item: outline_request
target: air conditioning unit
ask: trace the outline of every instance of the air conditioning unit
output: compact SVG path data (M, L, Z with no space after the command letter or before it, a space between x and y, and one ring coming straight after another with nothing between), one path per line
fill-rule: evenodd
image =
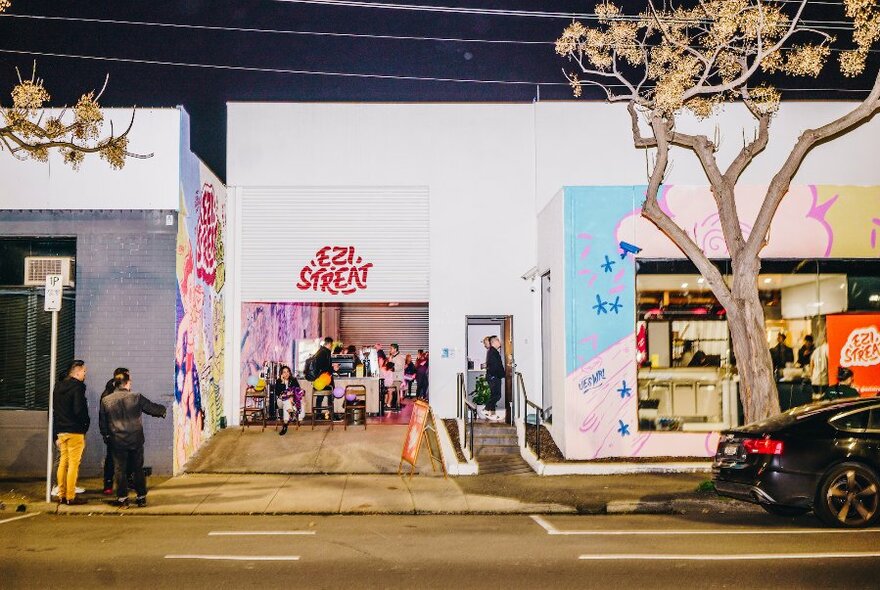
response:
M75 287L75 259L72 257L48 257L26 256L24 260L24 286L45 286L46 275L58 274L62 275L62 280L63 286L70 287Z

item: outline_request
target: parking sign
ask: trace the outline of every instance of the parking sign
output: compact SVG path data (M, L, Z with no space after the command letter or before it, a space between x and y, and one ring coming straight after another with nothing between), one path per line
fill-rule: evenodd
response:
M62 294L63 290L62 275L56 274L51 274L46 276L45 291L45 300L44 311L60 311L62 303Z

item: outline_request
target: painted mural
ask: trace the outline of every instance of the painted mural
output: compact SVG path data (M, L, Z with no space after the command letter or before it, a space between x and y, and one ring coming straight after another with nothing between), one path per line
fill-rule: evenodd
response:
M566 321L565 446L568 459L592 459L608 457L712 456L719 434L638 430L637 357L635 285L635 246L643 250L637 256L647 258L684 258L683 254L654 225L639 216L645 186L617 187L568 187L564 192ZM771 226L770 239L761 256L769 258L843 258L876 257L880 251L880 187L812 186L792 186ZM664 186L660 205L712 259L728 257L714 203L707 187ZM760 205L765 188L744 186L737 189L737 203L747 235Z
M250 376L259 375L265 361L283 362L294 368L295 341L301 339L319 338L320 334L320 305L312 303L242 303L241 383L245 384ZM241 397L243 403L244 392L242 388Z
M226 188L189 150L189 123L185 113L182 121L180 205L178 223L176 263L178 284L176 322L174 428L174 473L178 473L203 442L219 429L224 412L223 380L224 374L224 295L225 273L223 240L226 227Z

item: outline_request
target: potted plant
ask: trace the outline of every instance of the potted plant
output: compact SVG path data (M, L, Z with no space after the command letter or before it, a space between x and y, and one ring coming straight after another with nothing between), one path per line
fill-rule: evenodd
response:
M485 405L488 401L491 395L490 389L487 381L485 375L479 375L476 380L474 390L472 393L472 401L477 407L478 415L482 415L484 412Z

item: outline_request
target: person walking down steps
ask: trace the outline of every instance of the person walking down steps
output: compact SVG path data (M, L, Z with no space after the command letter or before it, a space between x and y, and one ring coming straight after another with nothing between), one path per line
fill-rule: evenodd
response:
M127 472L133 471L134 488L137 494L136 503L138 507L146 506L147 489L143 467L145 437L143 431L142 414L165 418L166 408L131 390L132 380L128 374L114 376L115 391L101 400L101 411L99 418L101 433L112 447L114 461L117 501L119 508L129 508Z

